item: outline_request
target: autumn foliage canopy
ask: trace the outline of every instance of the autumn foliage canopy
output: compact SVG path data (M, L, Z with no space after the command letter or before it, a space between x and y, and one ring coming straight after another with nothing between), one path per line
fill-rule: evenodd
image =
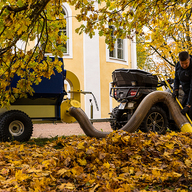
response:
M25 96L33 93L32 84L38 84L41 80L41 76L49 78L53 73L54 66L59 71L62 64L57 58L63 56L62 47L62 43L66 43L67 37L63 34L58 35L59 30L65 27L66 23L62 9L62 4L66 2L75 7L80 13L74 16L80 22L76 32L80 34L87 33L91 37L95 36L96 29L100 36L105 36L106 42L111 50L117 38L127 38L134 39L135 35L143 37L143 46L148 46L151 50L150 54L155 53L165 61L165 66L168 64L172 66L176 65L178 52L182 50L188 50L191 54L191 0L139 0L135 1L119 0L100 0L96 1L80 0L0 0L0 75L1 79L0 86L0 104L3 106L12 102L17 98ZM39 63L47 52L52 54L56 59L54 63L48 59L42 63ZM15 74L21 77L16 88L11 88L10 84ZM111 25L115 27L113 39L111 36Z

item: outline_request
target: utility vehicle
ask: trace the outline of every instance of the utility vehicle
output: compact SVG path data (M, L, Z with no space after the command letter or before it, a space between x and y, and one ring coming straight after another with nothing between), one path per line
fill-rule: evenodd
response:
M168 91L170 91L167 86L165 82L159 79L157 75L153 75L150 73L142 70L136 69L116 69L112 74L112 87L110 91L110 96L114 98L120 104L112 110L110 117L111 118L110 123L112 129L117 130L123 127L129 120L132 116L139 105L146 95L152 92L158 90L156 89L163 86ZM150 110L144 119L139 128L141 130L145 132L152 131L162 134L166 132L167 128L175 130L178 129L170 114L167 106L160 102L154 105ZM167 81L170 85L173 83L173 79L169 78L168 77ZM180 90L180 95L182 98L182 93Z

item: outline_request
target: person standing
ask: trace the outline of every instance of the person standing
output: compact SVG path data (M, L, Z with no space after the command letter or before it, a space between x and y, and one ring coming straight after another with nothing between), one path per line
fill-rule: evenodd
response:
M181 103L183 107L182 111L180 112L184 115L188 114L191 119L192 119L192 106L191 108L192 102L192 58L187 51L183 51L179 53L179 61L176 65L175 69L175 73L174 86L172 95L174 99L177 97L178 97L179 90L179 86L181 85L184 92L184 95Z

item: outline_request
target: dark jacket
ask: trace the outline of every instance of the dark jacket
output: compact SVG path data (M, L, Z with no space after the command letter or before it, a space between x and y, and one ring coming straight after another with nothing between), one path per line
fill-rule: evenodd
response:
M187 95L188 95L188 99L186 105L192 105L192 56L190 56L190 63L188 68L186 69L184 69L180 66L180 62L177 63L175 69L175 73L174 86L174 90L177 89L179 89L179 85L182 85L182 88L186 96Z

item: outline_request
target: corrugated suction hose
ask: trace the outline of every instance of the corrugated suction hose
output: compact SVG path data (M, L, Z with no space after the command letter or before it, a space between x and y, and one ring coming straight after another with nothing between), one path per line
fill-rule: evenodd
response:
M169 92L161 91L156 91L147 95L142 101L131 118L120 130L123 130L129 132L135 132L142 122L150 109L155 104L159 102L162 102L166 104L177 126L184 132L192 132L192 128L187 119L184 115L181 114L180 110L181 110L179 106L175 100L174 100ZM107 136L110 132L103 132L98 130L94 128L91 122L83 110L80 108L71 107L69 110L69 114L75 118L78 122L86 135L91 137L102 138Z

